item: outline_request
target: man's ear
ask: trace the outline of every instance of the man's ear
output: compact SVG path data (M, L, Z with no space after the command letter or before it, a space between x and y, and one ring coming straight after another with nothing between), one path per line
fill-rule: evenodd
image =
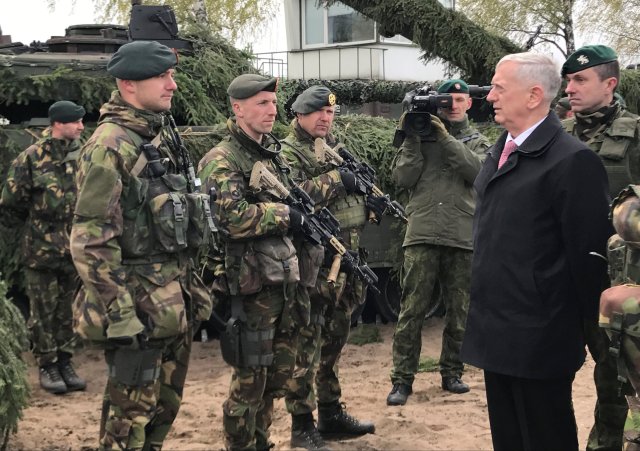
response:
M544 102L544 92L541 86L535 84L529 91L528 106L533 109L537 107L540 103Z

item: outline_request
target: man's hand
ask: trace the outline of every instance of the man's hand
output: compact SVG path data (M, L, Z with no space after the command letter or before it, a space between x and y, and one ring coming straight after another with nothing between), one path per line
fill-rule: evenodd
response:
M356 192L357 188L356 181L356 177L354 173L347 169L340 168L339 172L341 179L341 181L345 188L347 194L352 194Z
M430 113L432 132L431 132L436 138L436 139L440 140L450 135L449 134L444 124L438 116L431 114Z
M382 196L377 196L369 195L366 199L366 206L369 210L373 212L375 216L376 222L379 223L386 208L386 199Z
M294 208L290 207L289 212L289 229L294 232L298 232L303 229L304 221L304 216L298 211Z

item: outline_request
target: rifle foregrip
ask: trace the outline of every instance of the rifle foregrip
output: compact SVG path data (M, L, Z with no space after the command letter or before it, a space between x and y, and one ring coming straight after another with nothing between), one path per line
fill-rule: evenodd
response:
M336 253L333 258L329 273L327 277L327 282L330 284L335 284L340 271L341 263L342 258L340 254Z

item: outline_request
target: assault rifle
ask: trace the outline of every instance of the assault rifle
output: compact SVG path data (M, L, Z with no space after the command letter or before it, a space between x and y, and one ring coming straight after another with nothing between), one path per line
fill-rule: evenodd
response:
M359 161L341 144L333 148L329 147L322 138L316 138L315 143L315 155L319 162L330 162L336 166L345 168L354 173L356 180L356 187L359 193L363 195L380 197L384 199L386 212L406 223L408 222L404 209L400 203L391 200L389 195L384 193L375 183L376 172L369 164ZM373 224L379 222L372 214L369 219Z
M266 167L262 162L258 161L254 165L250 179L250 186L255 189L268 191L274 195L291 208L295 209L301 213L303 217L302 231L306 240L315 245L322 245L334 254L333 262L327 282L335 283L341 264L346 266L347 271L353 272L361 280L377 293L380 291L375 286L379 279L371 268L364 264L360 265L358 259L347 250L337 237L340 231L339 222L325 206L316 213L315 204L308 194L297 186L287 189Z

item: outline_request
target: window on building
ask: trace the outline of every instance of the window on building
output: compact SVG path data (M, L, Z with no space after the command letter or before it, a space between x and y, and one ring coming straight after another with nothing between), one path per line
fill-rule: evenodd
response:
M374 42L376 38L375 22L367 18L346 5L337 3L327 8L316 6L316 0L304 0L304 39L307 46L325 45L360 42Z
M317 6L317 0L301 0L303 15L303 30L305 46L317 46L348 43L374 42L378 39L382 42L391 42L407 44L412 44L409 40L399 35L389 38L378 37L375 22L362 15L350 7L338 2L327 8ZM455 0L439 0L443 6L454 9L455 5Z

